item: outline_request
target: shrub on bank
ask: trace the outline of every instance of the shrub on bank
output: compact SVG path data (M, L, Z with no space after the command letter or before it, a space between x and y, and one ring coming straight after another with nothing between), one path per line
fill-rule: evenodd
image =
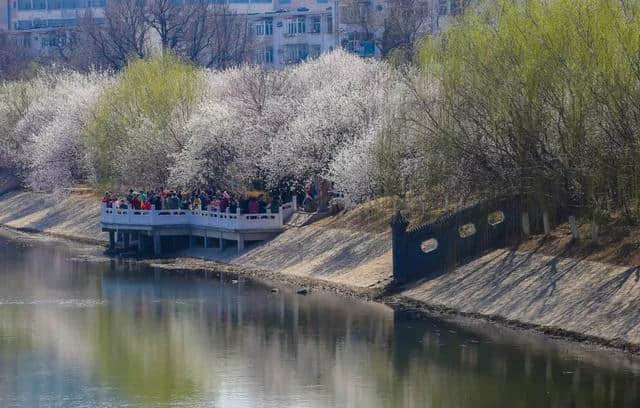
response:
M427 130L435 136L433 140L446 155L445 163L460 189L471 191L481 197L497 194L520 193L546 207L571 206L595 218L604 212L622 212L629 217L640 217L640 168L637 163L640 156L640 114L640 1L622 2L618 0L536 0L520 1L501 0L486 3L475 13L469 13L442 36L424 43L422 58L423 72L439 85L441 102L428 113Z

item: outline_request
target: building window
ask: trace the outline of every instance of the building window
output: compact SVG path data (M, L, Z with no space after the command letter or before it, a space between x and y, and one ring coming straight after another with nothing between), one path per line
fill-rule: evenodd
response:
M48 9L50 10L54 10L61 9L62 7L62 0L48 0Z
M31 0L18 0L18 10L31 10L32 8Z
M15 22L15 29L18 30L27 30L32 28L32 21L30 20L19 20Z
M329 0L317 0L317 3L328 3Z
M285 46L285 63L291 64L300 62L307 59L308 55L308 44L290 44Z
M298 17L291 19L288 20L288 28L287 33L292 35L295 34L301 34L305 33L305 18L301 16L302 17Z
M48 37L46 37L41 39L41 44L42 48L49 48L54 47L63 46L66 42L64 38Z
M321 31L321 20L319 16L315 17L311 17L311 19L312 33L320 33Z
M52 19L46 20L47 24L47 27L51 28L68 27L72 27L76 25L76 20L72 18L73 19ZM96 19L96 23L97 21L99 19Z
M312 58L316 58L320 56L321 54L321 45L319 44L314 44L310 46L312 47L311 48L309 53L309 57Z
M365 57L369 57L375 55L375 47L372 35L370 34L358 32L350 32L346 38L342 40L342 47L348 51L359 55Z
M290 4L291 2L291 0L279 0L278 3L281 4Z
M32 5L33 10L45 10L46 8L46 0L33 0Z
M327 16L327 33L333 33L333 20L332 16Z
M272 35L273 31L273 20L270 18L256 22L254 26L255 31L256 35L261 36L268 35Z
M273 51L273 47L266 47L257 53L256 58L256 63L259 64L273 64L273 58L274 54Z

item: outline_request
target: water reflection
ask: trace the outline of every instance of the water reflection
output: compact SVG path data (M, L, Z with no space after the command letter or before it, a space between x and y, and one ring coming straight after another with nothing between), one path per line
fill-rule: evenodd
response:
M353 407L621 407L640 405L640 367L636 359L594 351L485 326L461 327L437 321L415 321L396 314L384 306L313 293L305 297L286 292L272 293L264 286L243 282L235 284L224 280L176 272L169 274L134 263L92 262L74 259L93 250L0 240L0 406L117 406L127 404L131 406L323 407L330 406Z

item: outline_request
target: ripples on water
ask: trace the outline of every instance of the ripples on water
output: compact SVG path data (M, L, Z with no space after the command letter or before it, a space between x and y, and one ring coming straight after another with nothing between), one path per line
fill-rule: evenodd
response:
M434 320L415 321L402 316L381 305L352 301L317 293L302 297L283 289L277 294L262 286L248 282L236 284L193 276L171 276L171 271L156 270L134 263L87 261L97 255L84 248L79 252L66 245L24 244L0 238L0 407L58 406L63 407L157 406L200 407L497 407L640 407L640 366L637 359L617 353L602 352L479 324L464 328Z

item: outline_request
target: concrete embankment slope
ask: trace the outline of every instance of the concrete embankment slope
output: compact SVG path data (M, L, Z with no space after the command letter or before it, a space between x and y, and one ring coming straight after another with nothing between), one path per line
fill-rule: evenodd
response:
M640 346L640 269L616 266L593 262L505 250L498 250L461 267L452 272L427 281L416 283L402 292L403 296L429 305L453 309L463 313L502 317L509 320L571 332L607 340L618 346L628 343Z
M365 233L351 230L312 225L298 228L289 228L268 242L253 246L238 255L235 248L228 249L221 253L213 249L195 248L182 251L177 255L186 257L199 258L202 262L194 263L187 259L182 263L186 266L190 265L207 267L206 261L219 261L247 269L276 272L281 275L293 277L311 278L331 283L363 289L379 288L391 282L392 275L391 239L389 233Z
M328 228L311 225L305 227L289 229L264 245L259 246L232 260L232 263L247 267L262 268L280 271L281 273L312 277L342 284L366 288L389 283L392 277L391 236L387 233L367 233L344 229Z
M108 236L101 231L99 219L100 203L96 197L64 194L47 194L22 191L15 191L0 195L0 224L12 228L37 231L64 237L101 242L108 242Z

